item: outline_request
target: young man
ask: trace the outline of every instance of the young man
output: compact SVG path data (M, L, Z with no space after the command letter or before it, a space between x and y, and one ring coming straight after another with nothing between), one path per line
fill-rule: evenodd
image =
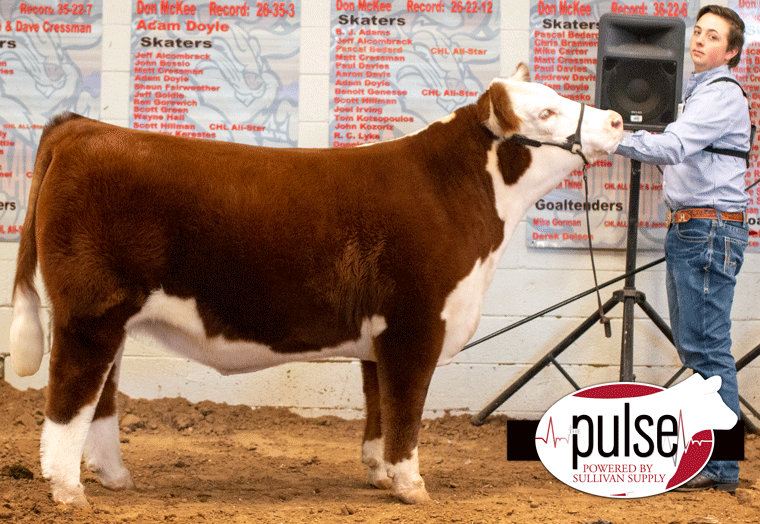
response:
M750 120L747 102L740 87L724 78L735 79L729 69L738 65L744 41L744 23L732 9L711 5L700 9L690 42L690 54L694 64L694 72L686 85L683 112L661 134L655 135L642 131L625 135L616 153L644 162L664 165L664 197L672 220L665 238L666 284L671 324L677 350L683 364L706 378L717 375L723 379L719 393L726 404L739 416L738 386L734 359L731 353L730 314L737 274L741 267L748 237L745 211L749 197L745 190L746 159L724 152L705 151L709 147L746 153L750 146ZM738 485L739 466L737 461L710 461L699 475L684 485L681 490L717 489L733 492Z

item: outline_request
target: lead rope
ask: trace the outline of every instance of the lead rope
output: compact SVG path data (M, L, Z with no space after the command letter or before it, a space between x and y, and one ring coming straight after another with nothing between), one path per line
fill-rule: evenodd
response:
M604 325L605 336L610 339L612 335L610 322L609 318L605 316L601 300L595 265L594 254L592 242L592 237L590 227L590 216L589 211L590 207L589 200L588 184L586 172L588 167L588 163L584 163L582 175L583 177L585 192L585 202L584 209L585 209L589 251L598 305L598 309L600 318L600 323Z

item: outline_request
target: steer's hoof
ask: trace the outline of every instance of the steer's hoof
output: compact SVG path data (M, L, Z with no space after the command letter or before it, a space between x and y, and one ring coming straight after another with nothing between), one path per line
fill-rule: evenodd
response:
M99 479L102 486L110 490L116 491L127 490L135 490L136 487L128 471L124 470L122 473L114 477L108 477L104 475L99 475Z
M370 484L379 489L390 489L392 486L392 481L387 473L387 469L383 463L377 463L377 461L372 461L367 469L367 477Z
M392 488L392 480L386 476L383 478L377 478L373 477L372 472L368 472L368 480L370 484L379 489L386 490Z
M367 467L367 477L370 484L379 489L390 489L392 486L392 481L388 474L387 467L383 460L366 454L362 461Z
M102 486L110 490L116 491L127 490L129 489L134 490L135 486L130 473L123 465L117 465L110 467L100 467L94 463L87 463L88 469L97 475Z
M81 507L89 505L84 493L84 487L79 483L77 486L69 488L59 487L53 487L52 493L53 499L56 503Z
M421 477L417 476L417 479L405 482L399 482L397 477L393 480L395 480L392 493L403 502L409 504L417 504L427 502L431 500L426 490L424 481Z
M426 490L424 486L420 489L413 490L402 492L394 492L393 494L403 502L407 504L418 504L432 501Z

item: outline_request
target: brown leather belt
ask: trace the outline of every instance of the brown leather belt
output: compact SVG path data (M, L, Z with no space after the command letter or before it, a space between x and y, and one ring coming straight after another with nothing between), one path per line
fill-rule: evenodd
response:
M716 219L720 216L721 219L725 221L744 222L744 212L722 212L712 208L687 208L674 211L668 209L667 214L666 221L668 228L672 224L685 223L692 219Z

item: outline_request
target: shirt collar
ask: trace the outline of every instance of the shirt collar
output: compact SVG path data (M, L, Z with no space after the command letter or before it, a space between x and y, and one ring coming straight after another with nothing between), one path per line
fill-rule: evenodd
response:
M704 84L714 79L726 76L733 77L727 65L723 65L698 73L692 73L687 83L684 97L688 97L694 90L696 86Z

